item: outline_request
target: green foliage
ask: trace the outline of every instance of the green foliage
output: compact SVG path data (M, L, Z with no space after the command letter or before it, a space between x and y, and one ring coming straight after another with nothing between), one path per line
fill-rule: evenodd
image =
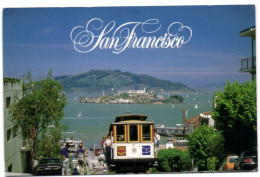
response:
M169 172L176 172L187 171L191 170L191 157L189 153L189 151L183 151L175 149L167 149L165 150L160 150L158 153L158 159L159 169L160 171Z
M119 98L125 99L129 99L129 94L127 93L121 93L123 94L114 95L113 97L116 99L121 99Z
M37 157L41 157L41 156L45 158L58 157L60 156L60 147L62 147L62 143L59 141L63 138L62 137L61 131L64 131L64 127L62 125L58 125L55 127L49 128L46 133L36 140L36 155Z
M220 162L217 157L209 157L211 158L207 158L207 168L209 171L213 171L217 170L219 162Z
M69 91L78 90L83 90L89 92L96 92L105 91L110 92L113 87L115 91L116 90L132 90L143 89L145 85L146 90L152 90L157 89L159 92L161 88L166 91L171 91L180 90L189 91L193 92L193 90L189 88L185 85L181 83L172 83L172 82L159 79L146 75L139 75L128 72L123 72L119 70L92 70L85 73L75 75L55 77L56 80L61 83L64 88Z
M218 159L214 162L217 163L223 158L224 154L223 149L224 143L224 139L220 132L216 132L213 127L208 127L207 125L203 124L203 125L196 129L190 134L189 134L187 138L189 141L188 145L191 156L194 158L195 163L199 168L199 170L212 170L212 164L210 168L209 169L208 162L211 159Z
M66 104L66 97L60 84L51 78L51 72L50 70L46 79L34 82L31 77L31 73L28 71L27 78L23 77L22 81L23 89L23 97L19 99L17 97L14 103L10 107L9 111L10 117L10 121L13 122L15 129L21 128L21 133L24 138L32 141L31 153L31 157L34 158L37 154L46 155L47 158L52 150L55 154L58 148L60 147L58 143L61 136L60 131L65 128L59 124L64 115L63 110ZM51 130L47 126L53 125L55 128ZM48 148L42 148L48 146ZM44 153L41 151L47 151Z
M164 101L164 103L182 103L183 101L183 97L178 95L171 95L169 98Z
M4 84L6 82L17 83L20 81L16 78L4 78Z
M110 96L108 95L104 96L103 96L99 99L103 100L108 101L110 100Z
M257 138L256 135L257 135L256 130L257 126L256 122L257 118L256 109L256 81L251 82L247 81L246 83L241 84L236 82L232 84L228 82L224 90L215 93L215 100L216 108L214 109L213 116L217 124L217 129L221 130L226 141L225 148L229 153L233 153L238 154L244 150L252 150L256 149Z
M128 99L129 98L129 94L128 93L124 93L122 94L121 94L123 99Z

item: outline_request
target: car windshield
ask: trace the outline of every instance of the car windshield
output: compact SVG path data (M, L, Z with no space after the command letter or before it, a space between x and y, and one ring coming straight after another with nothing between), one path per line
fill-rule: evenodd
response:
M235 163L237 161L238 157L237 156L233 156L229 158L229 163Z
M60 163L60 160L58 159L42 159L40 162L40 164L53 163Z

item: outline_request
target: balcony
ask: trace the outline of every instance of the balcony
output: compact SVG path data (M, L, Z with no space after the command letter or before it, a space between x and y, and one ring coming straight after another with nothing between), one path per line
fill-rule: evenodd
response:
M30 151L33 143L32 140L33 139L25 139L23 142L23 147L19 150L23 151L27 152L25 151Z
M245 72L256 73L256 59L255 57L251 57L249 58L241 59L241 69L238 71L242 72Z

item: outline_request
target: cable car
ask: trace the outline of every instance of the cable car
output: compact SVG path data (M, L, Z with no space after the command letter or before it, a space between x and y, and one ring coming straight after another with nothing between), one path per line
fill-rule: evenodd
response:
M127 171L131 170L132 172L141 171L146 171L151 166L157 166L157 156L156 149L154 143L153 131L154 129L154 122L150 121L146 121L147 115L126 114L126 115L117 116L114 122L110 124L109 131L113 141L111 156L111 163L116 167L116 172Z

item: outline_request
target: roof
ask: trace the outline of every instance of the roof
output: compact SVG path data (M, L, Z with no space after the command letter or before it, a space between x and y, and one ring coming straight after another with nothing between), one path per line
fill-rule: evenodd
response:
M199 128L199 119L200 115L198 115L196 116L191 118L187 120L185 120L185 123L190 124L195 124L197 128L198 126Z
M242 37L255 36L255 26L251 27L242 31L241 31L239 35Z
M203 113L191 118L187 120L185 120L185 123L188 124L195 124L197 128L198 126L199 128L200 122L200 118L207 118L207 119L211 117L211 112L203 112Z
M210 110L209 112L204 112L201 114L206 115L211 115L211 114Z
M127 114L125 115L121 115L116 117L115 122L128 121L133 121L131 120L140 121L144 121L146 120L148 116L146 115L131 114Z

